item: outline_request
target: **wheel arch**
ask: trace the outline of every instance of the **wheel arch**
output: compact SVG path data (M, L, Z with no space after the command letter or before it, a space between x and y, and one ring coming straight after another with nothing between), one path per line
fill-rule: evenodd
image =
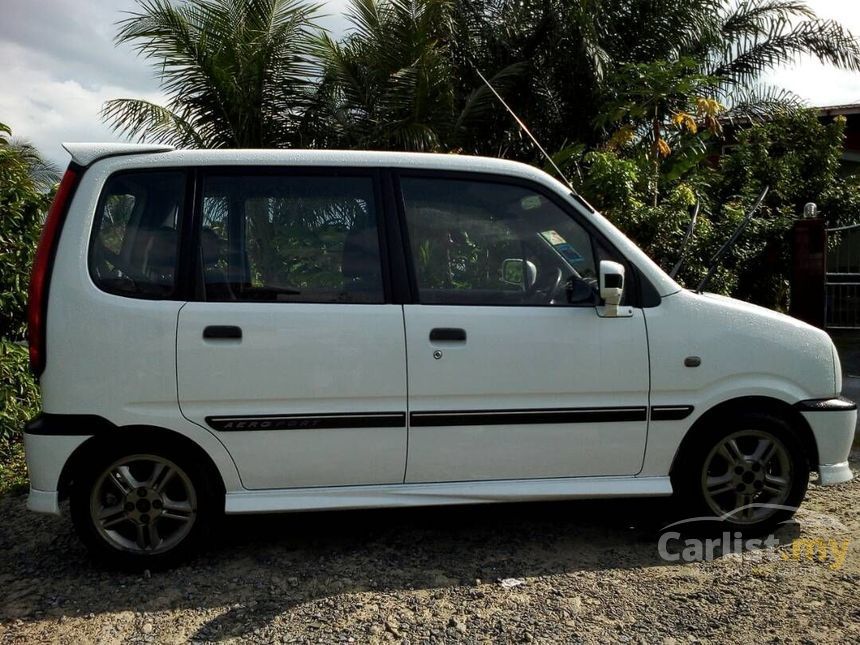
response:
M727 400L715 405L702 414L686 432L673 458L670 474L674 474L681 458L702 436L704 430L711 426L721 417L744 412L749 412L769 414L785 420L794 429L803 446L804 452L811 469L817 469L818 461L818 449L813 432L803 415L791 404L776 398L764 396L745 396Z
M70 456L63 467L58 484L59 499L66 499L74 482L75 476L85 464L88 457L97 451L118 441L125 441L144 438L155 443L155 447L166 447L170 450L179 450L189 455L196 461L202 465L211 482L223 497L226 489L223 477L214 461L204 448L192 439L178 432L155 426L139 425L133 425L113 428L96 434L80 445Z

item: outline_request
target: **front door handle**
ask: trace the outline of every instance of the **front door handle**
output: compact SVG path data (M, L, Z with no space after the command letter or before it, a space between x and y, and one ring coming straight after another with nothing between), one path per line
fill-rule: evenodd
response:
M209 340L237 340L242 339L242 329L237 326L223 325L221 326L206 326L203 332L203 338Z
M467 337L466 330L459 328L435 328L431 330L429 337L430 341L437 342L441 341L446 342L465 342Z

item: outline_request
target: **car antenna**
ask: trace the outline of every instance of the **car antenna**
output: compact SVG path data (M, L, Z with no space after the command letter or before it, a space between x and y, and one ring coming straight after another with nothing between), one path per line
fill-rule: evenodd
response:
M696 227L701 203L699 199L697 198L694 211L683 240L682 242L680 254L677 262L669 274L670 277L674 279L677 275L684 262L687 247L691 240Z
M727 250L732 246L751 220L756 211L759 209L770 190L770 186L766 186L751 209L744 218L733 234L729 239L716 253L711 260L707 274L699 284L696 290L698 293L702 293L705 287L713 276L716 270L718 262Z
M552 158L525 124L505 101L499 93L485 77L475 63L471 61L470 62L480 78L502 105L510 114L524 133L528 136L544 157L551 165L560 178L564 181L576 197L582 199L570 181L564 174Z

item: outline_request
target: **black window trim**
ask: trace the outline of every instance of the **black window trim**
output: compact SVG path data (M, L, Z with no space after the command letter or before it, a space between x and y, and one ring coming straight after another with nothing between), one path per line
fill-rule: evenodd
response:
M585 230L591 236L593 248L596 242L600 244L623 261L628 273L626 286L632 286L629 305L635 308L645 308L659 306L661 299L656 290L641 273L634 263L629 260L606 235L599 230L569 203L563 200L555 193L544 186L532 180L507 174L453 170L423 169L404 169L397 167L391 169L393 176L398 219L403 239L402 247L407 259L407 270L412 297L412 304L425 304L429 306L451 306L458 307L469 306L492 307L554 307L554 305L543 305L529 304L523 305L471 303L421 303L408 231L405 200L400 179L405 178L453 180L492 183L501 183L528 189L546 198ZM593 308L594 305L574 305L569 308ZM595 254L596 262L599 257Z
M251 176L339 176L368 177L372 179L377 211L377 221L384 294L383 303L325 303L302 302L302 304L420 304L405 216L405 204L400 183L401 177L430 178L480 181L491 183L505 183L529 189L549 200L585 229L591 237L620 258L632 274L627 279L627 284L633 287L630 305L634 307L656 307L662 302L658 292L631 261L600 231L571 204L561 199L559 195L533 180L506 174L459 170L420 169L380 166L246 165L196 165L190 166L157 165L137 168L120 169L110 174L102 184L91 228L88 254L88 273L95 287L108 294L134 299L191 302L206 302L199 270L199 240L201 227L204 180L206 176L241 173ZM173 295L168 297L113 293L101 287L91 273L90 260L96 236L99 211L105 198L104 187L116 175L168 172L185 173L185 192L179 231L180 240L177 262L177 280ZM257 304L288 305L297 302L283 301ZM447 306L513 306L509 305L476 305L452 304ZM517 306L552 306L548 305L512 305Z
M241 175L253 177L357 177L370 179L372 183L383 287L383 298L381 302L345 302L304 300L298 301L252 301L260 305L286 306L298 304L353 305L370 306L394 303L397 289L393 275L388 231L391 218L388 213L389 201L384 181L383 169L377 167L345 166L281 165L256 166L252 165L202 165L195 168L195 201L193 215L193 238L192 255L196 256L203 219L203 195L206 179L213 176L230 176ZM199 258L195 257L191 261L193 286L188 293L190 302L208 302L205 297L205 290L200 273ZM253 302L240 300L234 302L217 301L224 304L239 304Z

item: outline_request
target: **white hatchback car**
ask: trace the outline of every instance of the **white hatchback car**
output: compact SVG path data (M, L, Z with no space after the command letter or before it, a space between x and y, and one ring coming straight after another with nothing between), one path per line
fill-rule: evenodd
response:
M728 298L685 291L605 219L558 182L532 167L502 160L449 155L319 151L180 151L161 146L79 144L65 146L73 157L46 222L33 273L29 317L31 362L42 383L44 413L27 425L25 437L31 481L29 509L55 514L66 495L79 536L94 553L118 564L153 567L185 556L219 514L621 496L680 496L690 515L721 518L730 528L761 531L789 517L804 496L811 469L825 485L847 481L857 406L842 398L839 356L826 333L783 315Z

